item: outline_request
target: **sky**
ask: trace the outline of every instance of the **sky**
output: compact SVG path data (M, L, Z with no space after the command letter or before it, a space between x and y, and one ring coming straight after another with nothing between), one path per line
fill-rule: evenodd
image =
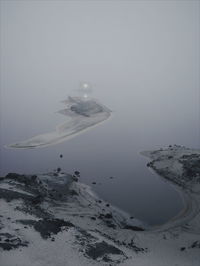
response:
M48 116L50 112L57 111L57 103L79 87L80 82L87 81L93 85L94 97L98 98L115 112L125 112L131 115L136 125L142 123L146 124L146 130L151 127L157 127L159 123L164 128L176 128L180 132L193 128L191 135L195 145L199 144L199 116L200 111L199 76L199 49L200 45L199 20L200 1L26 1L1 1L1 81L0 85L1 99L1 114L2 126L6 135L8 131L28 130L27 123L33 129L37 126L37 121L41 114Z

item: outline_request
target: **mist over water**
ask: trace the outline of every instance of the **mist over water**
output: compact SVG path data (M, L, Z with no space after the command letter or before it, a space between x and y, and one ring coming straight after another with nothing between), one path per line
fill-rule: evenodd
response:
M200 148L199 71L199 1L101 1L40 1L3 1L1 5L1 113L1 150L0 157L1 175L11 172L28 173L43 173L61 167L63 171L72 172L78 169L81 173L81 181L90 184L95 181L94 189L100 196L134 216L152 224L162 223L175 215L182 207L182 201L179 195L172 187L150 171L146 166L147 160L138 153L143 150L156 149L171 144L178 144L193 148ZM39 149L25 150L5 149L4 146L14 142L27 139L35 135L54 130L56 125L66 121L66 117L56 113L65 106L60 102L66 99L68 95L74 95L81 81L89 81L93 86L93 97L113 111L112 118L100 125L67 141L54 146ZM63 153L63 158L58 157Z

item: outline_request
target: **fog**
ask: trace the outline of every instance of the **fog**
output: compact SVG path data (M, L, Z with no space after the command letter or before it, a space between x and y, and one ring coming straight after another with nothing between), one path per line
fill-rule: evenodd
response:
M96 188L107 199L116 203L115 198L119 198L120 188L126 179L128 186L123 188L127 193L118 205L123 208L138 189L133 193L130 189L130 185L146 188L144 192L150 199L155 189L160 195L151 200L153 206L165 190L163 197L178 197L174 191L166 192L168 189L161 183L156 187L152 178L148 179L146 175L153 175L144 169L146 161L138 154L140 150L154 149L171 144L178 144L200 149L200 138L199 49L200 45L199 24L199 1L1 1L1 144L1 173L12 171L35 173L50 170L59 165L69 172L77 168L83 172L84 181L90 183L92 178L116 175L121 179L110 197L112 185ZM113 119L65 143L43 150L18 151L5 149L4 145L29 138L35 135L50 131L66 118L55 112L63 108L61 101L74 94L82 81L89 81L93 87L93 96L113 111ZM67 162L60 162L57 158L60 151L67 156ZM148 220L147 214L137 213L140 217ZM138 178L135 184L132 179L134 172ZM181 203L179 203L173 214L180 208ZM144 175L146 179L141 181L140 175ZM148 186L152 188L152 192L148 192ZM166 220L172 214L167 214Z

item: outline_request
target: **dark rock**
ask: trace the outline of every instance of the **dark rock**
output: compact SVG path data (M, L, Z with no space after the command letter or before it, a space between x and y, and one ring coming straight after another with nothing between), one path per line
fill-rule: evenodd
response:
M21 246L28 246L28 242L27 241L23 241L18 237L15 236L8 233L0 233L0 248L4 249L2 250L6 250L8 251L12 249L17 248Z
M80 176L80 172L79 171L75 171L74 173L76 176Z
M59 166L57 169L57 172L60 172L61 170L61 168Z
M186 249L185 247L181 247L180 250L183 251Z
M63 158L63 156L64 155L60 154L60 158Z
M98 218L101 219L102 219L106 216L105 215L101 213L102 214L99 214Z
M136 226L129 225L125 225L123 229L126 229L136 231L144 231L144 229L140 227Z
M106 213L104 217L108 219L112 219L113 217L112 213L107 213L107 215Z
M69 193L70 195L74 196L78 196L79 194L74 190L70 190Z
M37 177L37 175L32 175L31 177L33 181L36 181Z
M200 248L200 241L197 241L193 242L191 246L188 248Z
M91 183L95 185L96 183L97 182L93 182Z
M87 246L86 251L86 255L94 260L97 260L99 258L105 257L105 255L110 254L123 255L123 252L119 249L114 246L113 246L109 244L104 241L90 245Z
M30 176L27 176L15 173L9 173L4 177L7 179L11 179L17 181L21 183L23 183L27 185L31 185L33 182L34 184L34 182Z
M74 175L72 176L73 180L73 181L78 182L78 177Z
M125 243L126 247L128 244L128 247L133 249L136 253L140 252L144 252L147 251L147 248L143 248L136 246L133 239L132 238L131 242L126 245Z
M31 201L32 201L34 197L30 195L23 193L15 191L13 191L6 189L0 188L0 198L6 199L5 200L10 202L11 200L20 199Z
M104 221L108 227L115 229L116 229L116 226L112 221L108 220L104 220Z
M59 219L42 219L37 221L33 220L20 220L16 221L26 225L33 226L35 230L39 232L42 238L46 239L50 237L52 233L53 234L56 234L62 230L62 227L68 227L66 228L73 227L75 226L70 222Z
M33 204L39 204L43 201L43 197L40 195L39 195L35 197L32 201Z

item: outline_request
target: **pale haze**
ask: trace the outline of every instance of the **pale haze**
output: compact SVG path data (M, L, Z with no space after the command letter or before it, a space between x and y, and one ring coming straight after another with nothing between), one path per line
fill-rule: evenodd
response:
M177 144L192 148L200 148L200 92L199 69L200 64L199 49L200 45L199 22L199 1L1 1L1 81L0 86L1 100L1 145L1 175L11 172L28 173L47 172L59 167L68 172L80 169L82 181L89 184L96 182L95 191L108 201L141 219L153 224L165 221L177 213L182 207L182 200L176 191L148 170L146 166L147 160L138 153L143 150L155 149L168 145ZM112 118L100 125L67 141L51 147L35 150L23 150L5 149L6 145L32 137L52 130L67 118L55 112L63 108L61 101L76 93L82 81L92 84L93 96L112 111ZM58 158L61 152L64 159ZM116 178L110 180L110 175Z

